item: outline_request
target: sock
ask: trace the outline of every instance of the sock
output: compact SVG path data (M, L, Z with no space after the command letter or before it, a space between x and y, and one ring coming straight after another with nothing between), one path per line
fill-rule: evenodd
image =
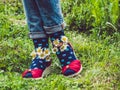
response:
M35 49L36 52L40 50L44 51L48 49L49 45L48 44L48 38L40 38L38 39L33 39L33 41ZM46 64L44 64L46 60L45 61L44 56L40 58L37 54L35 58L34 58L30 67L30 69L36 69L34 68L45 69L46 68ZM33 54L34 56L34 51Z
M68 42L68 40L64 33L64 31L61 31L54 33L50 35L50 38L52 42L53 46L53 50L52 50L55 54L56 52L56 54L60 61L62 67L63 67L70 64L72 61L77 60L77 59L74 52L72 47ZM72 70L68 70L64 73L66 73L66 75L71 75L69 74L76 73Z
M33 39L33 41L35 49L31 54L31 55L33 59L29 69L40 69L44 70L47 66L46 61L47 63L47 59L51 60L50 59L49 57L50 51L49 53L48 46L49 46L48 43L48 38L39 38L37 39ZM32 74L28 72L25 77L27 78L32 77Z
M44 48L48 48L49 47L48 42L48 38L39 38L37 39L33 39L33 41L35 49L37 49L39 47Z

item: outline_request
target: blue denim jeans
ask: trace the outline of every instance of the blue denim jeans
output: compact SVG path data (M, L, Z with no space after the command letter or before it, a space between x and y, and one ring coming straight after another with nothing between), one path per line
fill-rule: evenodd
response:
M29 37L33 39L38 38L42 38L47 37L47 34L50 34L63 30L64 26L65 26L62 13L60 4L60 0L23 0L23 4L25 13L26 15L28 26L30 31L29 35L31 36Z

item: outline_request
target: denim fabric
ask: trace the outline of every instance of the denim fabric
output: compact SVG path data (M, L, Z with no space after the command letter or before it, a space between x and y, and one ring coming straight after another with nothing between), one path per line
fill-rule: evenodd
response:
M30 38L34 39L35 38L42 38L47 37L47 34L51 34L56 32L59 31L63 30L64 26L64 22L63 18L60 4L60 0L23 0L23 4L25 12L27 19L28 26L30 31Z

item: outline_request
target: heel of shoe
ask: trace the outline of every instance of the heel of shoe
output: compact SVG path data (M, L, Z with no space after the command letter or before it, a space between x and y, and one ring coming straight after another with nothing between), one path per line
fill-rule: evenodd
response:
M43 73L42 77L43 77L47 76L50 72L51 70L51 66L50 66L46 68Z

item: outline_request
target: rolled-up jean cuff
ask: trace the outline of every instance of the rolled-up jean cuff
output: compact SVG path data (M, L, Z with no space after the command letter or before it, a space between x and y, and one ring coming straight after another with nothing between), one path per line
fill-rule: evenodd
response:
M44 30L45 30L47 34L51 34L56 32L61 31L65 28L66 24L67 23L62 23L62 24L49 27L44 26Z
M46 38L48 36L44 33L46 32L30 32L29 35L30 38L33 39L42 38Z

